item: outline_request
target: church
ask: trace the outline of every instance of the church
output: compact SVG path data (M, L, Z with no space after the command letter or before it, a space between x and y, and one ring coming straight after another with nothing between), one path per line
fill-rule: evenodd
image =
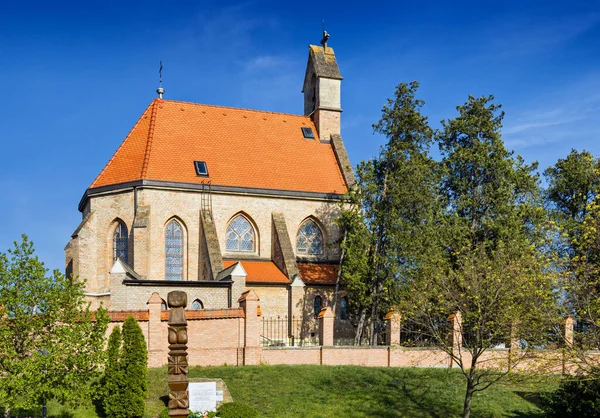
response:
M147 309L149 298L156 292L164 301L171 290L184 290L188 295L188 310L231 309L245 290L253 289L259 297L262 318L293 317L310 324L324 307L333 305L340 260L338 217L342 198L355 179L341 136L341 75L333 49L328 46L326 32L320 46L310 45L303 85L304 115L298 115L184 102L163 99L163 88L157 90L159 96L150 103L112 157L84 193L78 207L83 217L65 248L67 274L86 281L86 296L93 310L101 305L113 312ZM349 303L341 289L337 294L336 317L347 320Z

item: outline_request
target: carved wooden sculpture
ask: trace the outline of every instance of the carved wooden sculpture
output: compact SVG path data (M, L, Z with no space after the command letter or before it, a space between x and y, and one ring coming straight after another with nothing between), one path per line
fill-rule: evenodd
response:
M170 311L168 326L168 334L169 350L168 357L169 415L171 417L187 417L189 413L188 370L187 344L188 340L187 333L187 323L184 309L187 305L187 294L182 291L173 291L168 294L167 300Z

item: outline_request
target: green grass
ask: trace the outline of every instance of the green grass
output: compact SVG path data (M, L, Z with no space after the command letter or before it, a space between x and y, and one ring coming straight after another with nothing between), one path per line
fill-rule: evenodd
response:
M461 415L465 383L460 371L443 369L407 368L369 368L345 366L330 367L324 366L266 366L246 367L225 366L221 367L192 367L188 377L222 378L226 383L234 400L252 405L261 411L263 417L383 417L452 417ZM560 377L548 377L540 378L520 376L517 380L506 380L474 395L472 417L542 417L541 411L537 405L541 393L555 389ZM149 370L149 393L146 417L156 416L165 406L168 391L166 383L167 367ZM96 416L94 409L89 405L73 412L65 410L60 414L57 404L50 408L50 415L60 415L78 418L92 418Z

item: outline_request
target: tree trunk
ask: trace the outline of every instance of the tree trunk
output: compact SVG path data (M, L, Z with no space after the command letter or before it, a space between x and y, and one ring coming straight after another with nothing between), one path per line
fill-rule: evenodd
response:
M464 403L463 418L468 418L470 417L472 397L474 392L474 377L469 372L469 376L467 380L467 388Z
M360 345L360 340L361 342L362 335L364 328L366 316L366 309L363 307L361 310L356 332L355 337L354 345Z
M340 284L341 271L341 267L343 263L345 251L344 249L344 245L346 241L347 237L347 230L345 230L342 242L342 249L340 257L340 261L339 263L340 267L337 275L335 288L333 302L332 309L335 315L336 309L338 296Z

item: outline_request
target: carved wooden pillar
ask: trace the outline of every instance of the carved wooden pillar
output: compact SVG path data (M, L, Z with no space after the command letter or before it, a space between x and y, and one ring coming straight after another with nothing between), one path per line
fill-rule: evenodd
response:
M167 297L167 301L170 311L168 326L168 331L169 353L168 358L169 416L187 418L189 413L188 370L187 344L188 340L187 331L187 323L184 309L187 305L187 294L182 291L171 291Z

